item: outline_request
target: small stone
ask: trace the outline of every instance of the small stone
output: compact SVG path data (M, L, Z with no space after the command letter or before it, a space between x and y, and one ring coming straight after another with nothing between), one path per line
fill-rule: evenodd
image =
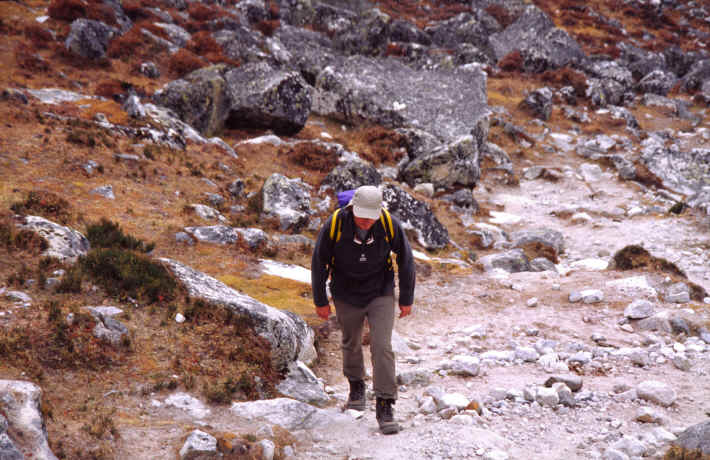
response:
M186 319L185 316L180 313L177 313L175 317L175 321L178 323L184 323Z
M529 308L534 308L538 306L538 299L537 297L533 297L533 298L527 300L526 305Z
M640 383L637 388L638 398L655 403L665 407L671 406L675 401L677 397L675 390L668 385L659 381L649 380Z
M624 317L631 319L640 319L647 318L653 315L654 311L654 305L650 302L644 299L637 299L627 306L624 312Z

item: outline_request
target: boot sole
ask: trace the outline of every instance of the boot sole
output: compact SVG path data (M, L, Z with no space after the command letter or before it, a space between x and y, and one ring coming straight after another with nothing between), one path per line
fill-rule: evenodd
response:
M366 410L366 402L364 401L348 401L345 406L346 410L350 409L362 412Z
M395 422L386 422L384 423L380 423L379 429L380 428L381 433L386 435L395 434L399 432L400 430L400 426Z

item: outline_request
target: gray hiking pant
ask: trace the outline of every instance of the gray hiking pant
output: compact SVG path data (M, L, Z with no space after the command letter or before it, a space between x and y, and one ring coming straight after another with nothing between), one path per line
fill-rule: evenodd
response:
M365 372L362 344L362 337L365 318L367 318L370 329L370 347L373 370L373 387L376 397L388 399L397 399L397 391L394 354L391 343L395 312L393 296L376 297L366 307L359 307L334 299L337 319L342 332L343 373L348 380L364 380Z

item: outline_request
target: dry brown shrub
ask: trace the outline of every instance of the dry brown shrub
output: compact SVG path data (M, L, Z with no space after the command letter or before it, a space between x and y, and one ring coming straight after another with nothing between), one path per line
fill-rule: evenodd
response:
M364 140L370 147L370 151L365 151L361 153L367 160L377 165L384 163L392 163L400 160L403 156L407 142L404 136L394 131L386 129L380 126L374 126L364 130L362 136Z
M12 204L11 208L15 213L25 215L37 215L45 217L51 220L57 221L63 224L67 224L71 219L71 205L64 199L52 192L41 190L35 190L28 193L24 201Z
M42 73L47 72L50 68L49 63L38 54L36 53L34 48L26 43L20 42L15 49L15 59L19 67L33 73Z
M274 33L280 26L280 20L276 19L271 19L269 20L265 20L258 22L253 26L258 30L264 35L270 38Z
M661 188L663 187L663 183L661 179L651 171L642 163L636 163L636 174L637 180L646 185Z
M54 37L48 29L35 22L30 22L24 26L23 32L26 38L29 39L34 47L40 49L48 48L50 42L54 42Z
M175 76L181 77L193 71L203 67L208 63L190 51L185 49L179 49L171 58L169 65L169 72Z
M501 5L494 4L488 6L485 10L488 14L495 18L498 23L504 28L508 26L513 23L514 19L507 9Z
M196 3L190 3L187 10L188 13L191 18L197 21L210 21L216 19L225 15L226 13L220 9L217 5L207 5L203 3L194 2Z
M211 53L221 53L221 48L209 31L200 31L192 35L191 39L186 44L185 48L198 55L205 55Z
M532 261L537 258L543 257L548 259L556 264L559 263L558 255L555 249L548 245L542 244L538 242L531 242L521 246L520 249L522 249L528 259Z
M385 56L392 56L401 57L405 55L405 50L400 44L396 43L389 43L385 51Z
M557 69L549 70L541 74L541 78L543 82L550 83L559 86L572 86L575 90L575 94L579 97L584 97L587 89L587 80L584 74L568 67Z
M105 80L98 83L95 89L94 94L98 96L104 97L110 99L115 99L120 96L124 94L126 90L123 83L117 80Z
M498 62L498 66L504 71L509 72L523 72L523 58L519 50L516 50L509 53L505 56Z
M86 17L89 5L84 0L53 0L50 4L48 10L48 15L54 19L71 22L76 19Z
M325 172L329 172L337 165L338 159L335 149L316 143L306 142L302 142L291 146L283 147L279 150L279 155L285 155L289 162L296 164L312 171Z
M139 0L123 0L122 5L124 12L132 21L136 22L152 18L154 15L151 11L144 7L142 2Z

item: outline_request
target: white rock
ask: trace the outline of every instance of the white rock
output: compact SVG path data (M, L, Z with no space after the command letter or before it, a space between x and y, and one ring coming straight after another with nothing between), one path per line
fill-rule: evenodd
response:
M193 430L186 440L179 452L181 460L189 460L199 458L210 458L213 456L217 457L217 440L209 434L198 430Z
M180 313L177 313L175 317L175 321L178 323L184 323L186 319L185 316Z
M587 258L570 263L570 268L575 270L596 271L602 271L607 269L609 264L606 260L594 258Z
M586 304L598 303L604 301L604 294L601 290L595 289L588 289L580 292L581 298L582 296L582 301Z
M458 410L462 410L466 408L470 404L470 400L462 394L458 393L445 393L442 398L441 401L444 407L452 407Z
M473 425L475 424L475 420L473 416L465 414L458 414L453 417L449 420L453 423L460 425Z
M557 392L554 388L538 387L536 392L535 399L541 406L554 407L559 404L559 396Z
M276 446L272 441L267 439L263 439L258 443L262 448L262 460L273 460Z
M188 394L178 392L166 398L165 403L166 405L175 407L184 411L194 418L203 418L210 414L210 410L201 401Z
M640 383L637 387L638 398L645 400L667 407L671 405L675 402L677 395L674 389L665 383L663 382L653 380L649 380Z
M628 305L624 311L624 317L631 319L641 319L651 317L654 313L654 305L650 301L643 299L637 299L632 302Z
M647 447L640 441L630 436L624 435L623 437L613 444L611 447L632 457L641 457L647 451Z
M530 347L517 347L515 351L515 358L527 362L534 362L538 360L540 356L538 352L534 348Z

